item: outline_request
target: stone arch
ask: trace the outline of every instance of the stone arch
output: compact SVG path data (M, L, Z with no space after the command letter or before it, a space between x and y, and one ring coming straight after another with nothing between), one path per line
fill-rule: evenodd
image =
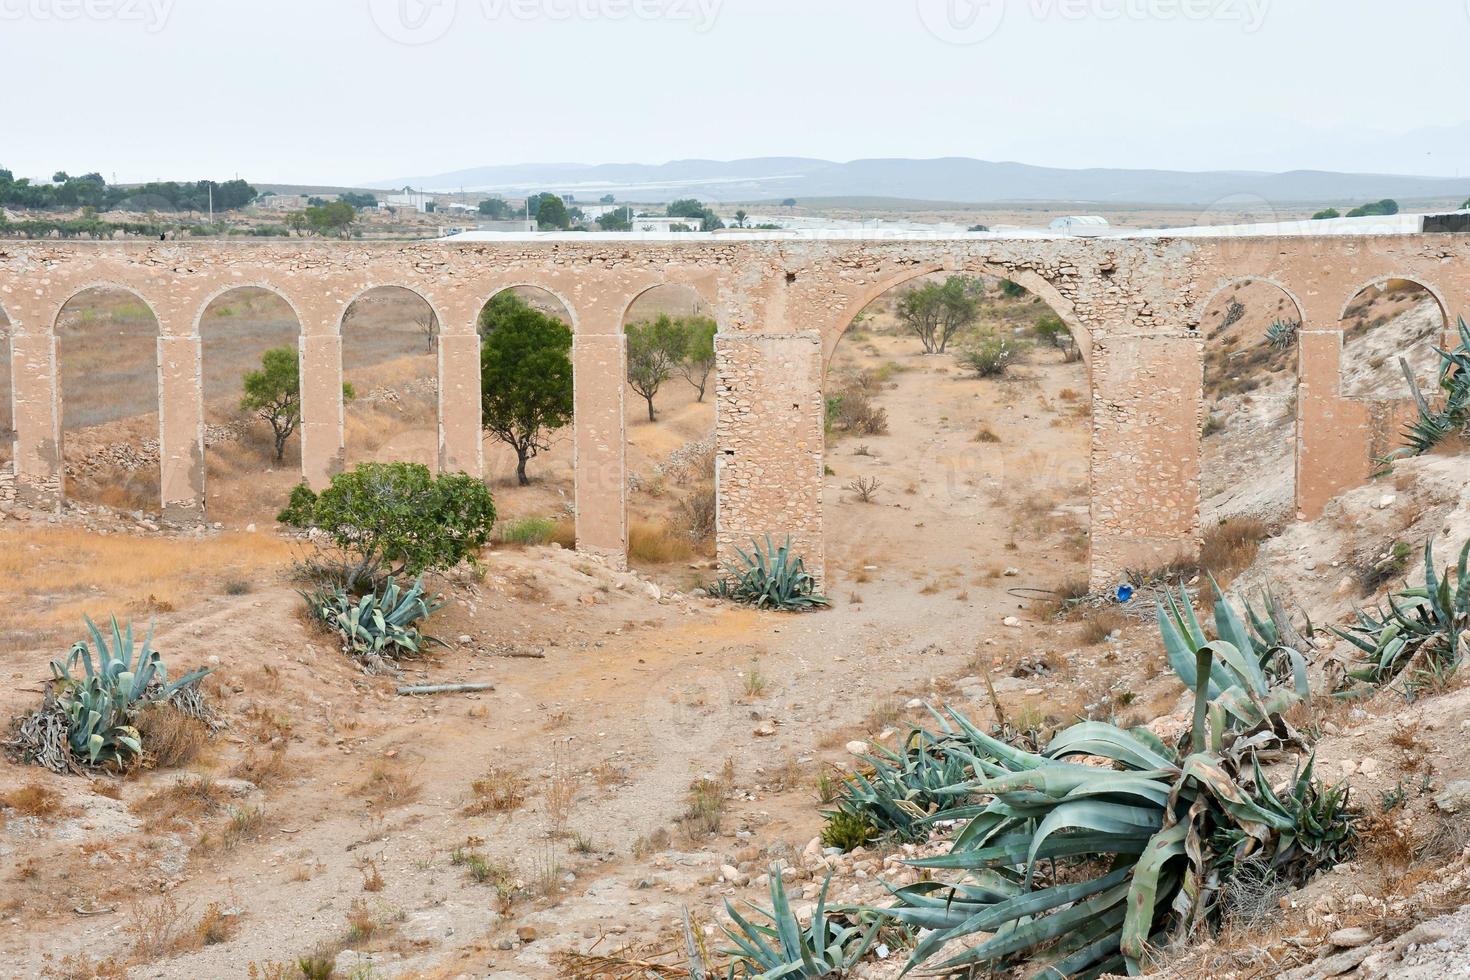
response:
M299 458L302 442L300 419L284 440L277 460L274 427L253 413L240 410L244 375L260 369L267 350L285 348L292 351L298 367L305 322L299 307L279 288L265 281L240 281L211 292L195 315L193 343L198 344L198 414L205 435L200 448L201 494L211 521L238 527L269 519L301 477Z
M1243 274L1224 279L1207 295L1191 309L1187 323L1192 330L1202 321L1215 301L1227 290L1253 283L1258 283L1273 286L1287 297L1297 310L1299 322L1305 327L1306 306L1295 292L1277 279L1264 275Z
M388 289L400 289L414 294L428 306L435 320L439 325L440 333L451 332L445 329L446 321L440 308L430 295L420 288L397 281L372 282L355 292L342 304L335 321L335 333L340 336L348 314L353 306L366 295L377 290ZM464 332L462 328L458 332Z
M83 293L93 290L108 290L129 293L147 306L156 323L161 334L163 327L163 319L159 315L157 306L136 286L115 280L105 279L85 282L70 288L52 312L47 329L54 335L62 313L66 306Z
M477 332L479 315L486 305L497 296L509 290L518 289L534 289L545 293L557 300L566 312L569 319L569 324L575 336L579 328L579 317L575 307L566 296L556 289L541 282L529 279L518 280L499 285L488 293L480 296L473 303L474 324L471 331Z
M360 462L372 460L418 462L437 470L442 464L444 364L440 342L447 324L438 305L421 289L394 281L373 284L356 292L342 308L335 330L342 382L354 385L355 399L342 407L342 460L344 467L355 454ZM397 330L407 321L389 320L348 334L354 310L375 294L389 301L404 300L414 308L413 327L424 326L428 341L420 350L418 330ZM407 365L414 376L401 378L402 371L392 369L403 362L433 357L432 367ZM393 343L395 333L403 336L414 335L414 345ZM331 392L342 401L340 384ZM429 315L426 323L421 322L425 309ZM311 383L303 377L303 387Z
M1258 520L1269 528L1279 528L1294 519L1298 511L1297 472L1300 465L1301 353L1305 312L1298 297L1280 283L1266 276L1242 275L1226 280L1192 311L1190 325L1200 335L1202 422L1198 443L1200 474L1200 521L1206 537L1211 529L1234 518ZM1296 332L1273 343L1270 332L1277 322L1297 324ZM1232 320L1230 307L1222 305L1227 296L1239 306Z
M639 301L656 290L674 287L681 287L691 290L708 308L707 315L714 319L721 329L725 329L725 318L719 308L716 297L706 280L689 280L681 278L673 278L649 284L640 289L623 304L618 321L620 325L626 324L633 308Z
M1450 306L1441 290L1413 274L1390 272L1365 281L1350 289L1336 317L1336 322L1339 326L1357 298L1368 289L1382 286L1393 280L1402 280L1418 286L1434 298L1446 323L1450 320Z
M55 343L55 413L61 439L58 459L62 496L131 510L164 508L170 490L168 386L162 360L164 322L155 303L134 286L111 278L73 284L56 307L48 328ZM152 326L136 331L139 336L123 341L115 337L105 345L83 344L63 333L63 320L68 308L89 293L114 294L140 304ZM137 384L145 397L132 406L119 397L120 390ZM105 396L105 404L87 403L81 396L84 391ZM77 361L83 356L95 357L96 363ZM151 428L146 421L150 415L156 420Z
M1078 317L1072 304L1051 283L1034 271L1009 269L1003 262L982 260L977 262L934 262L918 263L867 288L835 318L836 328L823 336L823 367L824 373L841 340L858 314L870 304L888 292L913 280L938 273L990 275L1011 280L1040 298L1066 325L1076 341L1090 372L1092 359L1091 331Z
M270 292L283 301L291 310L302 330L305 334L308 318L287 290L274 283L264 279L251 279L227 284L216 289L204 297L195 313L192 324L192 335L199 336L203 318L211 306L220 298L236 290L253 288ZM343 315L347 312L344 306Z

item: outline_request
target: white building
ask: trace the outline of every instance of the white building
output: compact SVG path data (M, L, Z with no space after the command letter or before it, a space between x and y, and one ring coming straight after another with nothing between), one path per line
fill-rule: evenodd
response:
M701 227L701 221L697 218L682 217L635 215L631 220L631 230L637 232L660 232L665 233L675 231L677 225L693 231L699 231Z
M1107 220L1099 216L1068 216L1053 220L1049 226L1050 230L1080 237L1097 237L1107 233L1110 226Z
M387 195L380 203L379 207L385 209L411 209L424 214L429 211L431 206L435 206L435 199L427 193L406 188L401 192Z

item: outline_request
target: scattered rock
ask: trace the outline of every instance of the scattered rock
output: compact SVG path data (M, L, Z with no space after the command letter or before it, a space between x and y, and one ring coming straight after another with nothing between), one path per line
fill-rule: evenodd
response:
M529 944L535 942L538 938L538 931L533 926L521 926L516 929L516 935L519 941L524 944Z
M869 750L869 746L865 741L854 740L848 742L845 747L848 753L855 756L862 756L868 754Z
M1450 783L1438 794L1434 798L1435 805L1445 813L1454 814L1470 810L1470 780L1459 780Z
M1373 942L1377 938L1375 933L1363 927L1352 927L1337 930L1329 935L1327 941L1334 946L1345 949L1361 947Z

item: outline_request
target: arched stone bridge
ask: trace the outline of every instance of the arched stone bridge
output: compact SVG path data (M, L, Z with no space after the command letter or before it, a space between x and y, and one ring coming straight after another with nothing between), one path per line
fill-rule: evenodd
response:
M340 324L350 303L369 288L401 285L431 304L440 321L439 456L442 469L481 473L478 312L495 292L517 285L541 287L562 300L574 328L576 508L578 547L620 558L626 549L623 315L640 293L663 284L687 284L699 293L717 317L717 489L721 554L759 534L790 535L811 566L821 569L825 365L851 320L869 301L908 279L941 270L1006 276L1039 295L1070 325L1089 363L1092 396L1091 495L1092 574L1095 582L1189 552L1198 543L1203 341L1196 329L1211 299L1232 284L1254 279L1276 284L1295 301L1302 315L1296 462L1299 511L1314 516L1333 495L1368 478L1385 429L1403 417L1403 404L1377 405L1340 396L1341 312L1361 288L1395 277L1427 286L1447 314L1470 308L1470 240L1450 235L1188 239L801 239L694 235L662 240L586 236L470 242L372 243L302 242L0 242L0 303L11 322L16 488L32 500L62 493L62 438L55 327L62 306L82 289L102 285L128 288L151 307L158 320L162 508L171 515L202 517L205 498L200 319L213 298L241 285L269 288L293 306L301 325L303 476L319 486L342 464L344 439Z

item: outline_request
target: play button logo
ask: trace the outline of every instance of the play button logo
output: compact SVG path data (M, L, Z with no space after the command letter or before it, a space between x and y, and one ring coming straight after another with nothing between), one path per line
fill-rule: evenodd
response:
M987 40L999 30L1005 15L1005 0L916 0L918 15L925 28L936 38L946 43L958 45L972 45Z

